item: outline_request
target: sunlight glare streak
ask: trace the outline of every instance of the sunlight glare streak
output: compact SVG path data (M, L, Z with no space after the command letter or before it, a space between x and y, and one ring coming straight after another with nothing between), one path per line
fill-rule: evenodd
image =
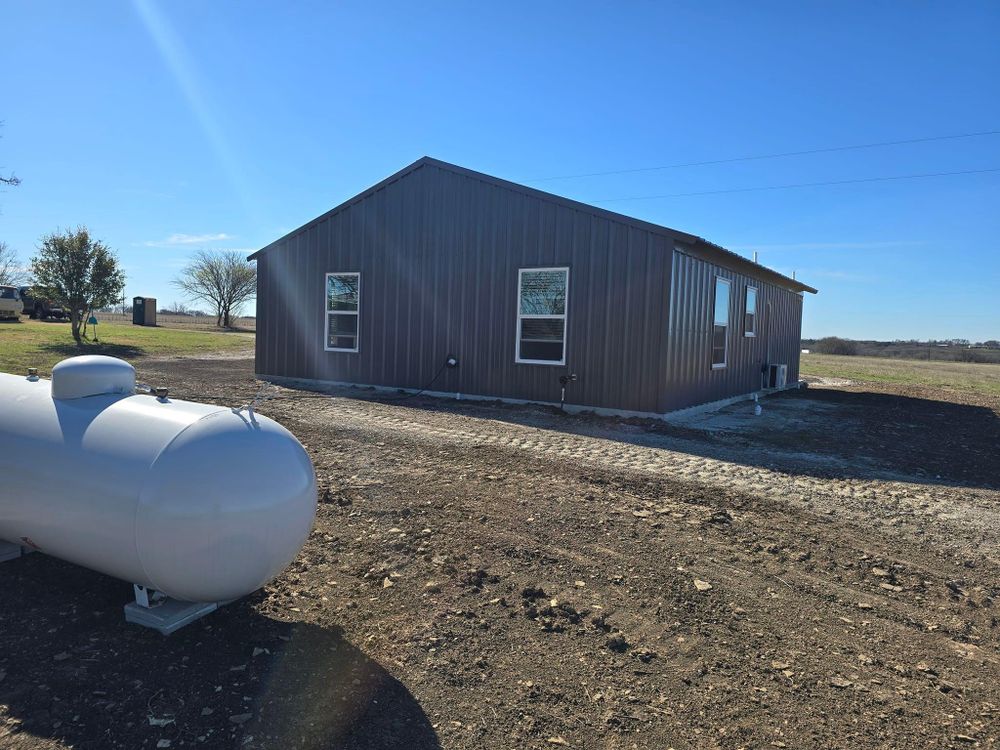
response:
M175 32L167 18L151 0L133 0L133 4L142 22L187 102L192 112L202 129L241 204L248 221L257 222L259 203L249 189L249 182L244 175L240 161L231 149L225 132L220 126L203 93L193 65L182 41Z

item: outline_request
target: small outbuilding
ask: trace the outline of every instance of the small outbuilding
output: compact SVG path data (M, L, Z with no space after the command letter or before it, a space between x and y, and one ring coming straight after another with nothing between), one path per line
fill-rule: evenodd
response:
M793 384L798 380L803 293L817 290L701 238L425 157L254 253L258 274L255 372L262 380L308 387L351 384L426 391L451 396L558 404L564 384L566 405L600 412L650 416Z
M156 326L157 304L156 298L146 297L134 297L132 311L133 321L133 325L150 326Z

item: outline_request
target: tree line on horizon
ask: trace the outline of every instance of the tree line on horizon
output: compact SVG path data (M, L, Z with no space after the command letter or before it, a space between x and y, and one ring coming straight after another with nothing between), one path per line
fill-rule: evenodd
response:
M846 356L860 356L949 361L991 363L1000 364L1000 341L994 340L973 343L966 339L932 340L896 340L892 341L856 340L834 336L830 336L817 339L802 339L802 348L816 353Z

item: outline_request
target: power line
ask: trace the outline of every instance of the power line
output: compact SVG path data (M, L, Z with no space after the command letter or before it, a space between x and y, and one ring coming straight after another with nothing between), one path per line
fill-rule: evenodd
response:
M977 132L862 144L830 147L796 151L693 162L677 163L668 165L596 172L521 180L529 183L647 172L701 166L789 157L825 153L830 153L890 146L987 136L1000 134L1000 130L990 130Z
M764 191L864 183L901 180L931 178L938 177L1000 172L1000 167L984 169L962 171L916 174L863 178L855 179L766 186L703 191L667 194L624 197L587 201L591 203L605 203L623 201L646 200L719 194Z

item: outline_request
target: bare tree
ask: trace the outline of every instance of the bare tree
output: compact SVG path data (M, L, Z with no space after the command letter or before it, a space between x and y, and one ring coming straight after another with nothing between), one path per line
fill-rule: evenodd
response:
M6 177L0 174L0 184L11 186L16 186L20 184L21 180L12 173ZM3 125L2 121L0 125Z
M26 283L28 275L25 268L20 265L16 253L4 242L0 241L0 284L17 286Z
M125 283L125 277L114 254L107 245L91 238L86 227L79 227L75 230L43 236L38 254L31 260L31 271L35 281L34 287L42 295L58 302L70 311L72 334L77 343L81 343L81 324L90 310L113 304L119 299Z
M256 267L238 251L198 251L173 284L192 300L201 300L211 305L216 315L218 326L231 327L233 317L238 314L242 306L256 295Z

